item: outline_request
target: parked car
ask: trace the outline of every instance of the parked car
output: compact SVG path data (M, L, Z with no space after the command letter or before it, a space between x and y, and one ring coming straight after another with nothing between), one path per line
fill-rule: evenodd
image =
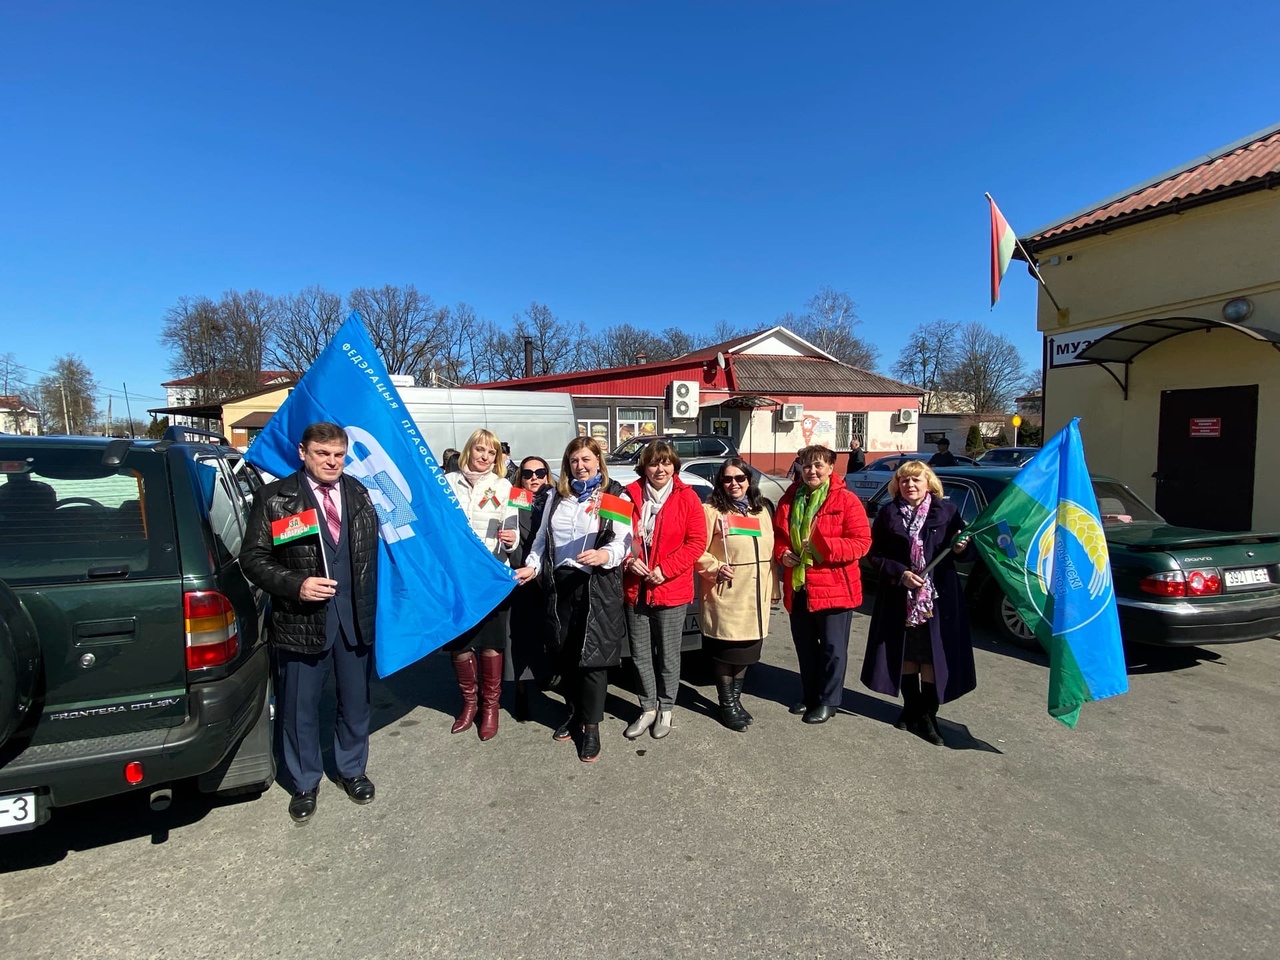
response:
M739 455L736 443L731 437L715 434L668 434L662 435L636 437L621 444L606 455L606 463L637 463L645 445L657 439L661 439L670 443L681 458L708 457L724 458Z
M912 452L885 456L869 463L863 469L845 475L845 482L848 489L865 501L890 479L890 475L906 462L916 460L927 462L934 453L926 452ZM956 459L961 465L972 466L977 462L968 457L956 455Z
M267 790L276 776L271 735L269 660L264 629L268 598L244 578L237 560L251 498L261 486L260 476L225 441L175 426L160 441L69 437L5 437L0 440L0 833L31 828L47 821L53 808L131 791L149 791L155 808L166 806L174 783L191 777L204 792L241 793Z
M790 485L788 478L771 476L751 467L751 469L757 480L762 495L774 508ZM693 473L703 478L714 487L714 479L726 457L701 457L688 460L682 459L682 472Z
M1247 532L1231 533L1170 526L1129 488L1115 479L1094 475L1092 479L1107 542L1122 634L1126 642L1170 646L1241 642L1280 635L1280 533ZM991 616L1001 636L1019 645L1038 648L1036 639L980 560L957 564L972 607ZM971 521L1017 477L1020 468L938 468L945 496L957 505L964 520ZM889 497L887 484L867 501L868 518L874 518ZM876 573L864 558L862 566L863 577L874 584Z
M976 458L976 462L982 467L1022 467L1031 461L1041 450L1037 447L995 447L987 450Z

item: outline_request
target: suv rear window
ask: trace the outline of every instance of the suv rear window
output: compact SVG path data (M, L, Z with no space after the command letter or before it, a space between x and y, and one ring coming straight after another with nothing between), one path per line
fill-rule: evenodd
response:
M178 569L164 460L147 448L131 448L119 465L107 466L101 462L105 447L5 444L0 449L0 578L13 584L72 582L92 580L176 576Z

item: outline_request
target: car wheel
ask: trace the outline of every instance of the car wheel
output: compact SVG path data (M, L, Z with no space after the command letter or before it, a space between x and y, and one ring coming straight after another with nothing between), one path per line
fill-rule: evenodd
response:
M1015 607L999 588L992 585L990 591L993 601L991 608L997 632L1001 639L1023 649L1038 651L1042 648L1033 631L1025 622Z

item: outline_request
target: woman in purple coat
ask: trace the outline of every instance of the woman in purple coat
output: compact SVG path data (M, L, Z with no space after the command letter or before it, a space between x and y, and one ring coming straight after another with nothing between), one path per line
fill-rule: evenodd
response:
M899 467L889 485L893 500L881 509L872 526L872 545L868 556L878 574L878 589L861 676L864 684L880 693L896 697L900 688L905 706L896 724L939 746L944 743L935 722L939 703L953 701L976 687L976 675L964 593L953 563L957 557L971 558L969 540L956 540L964 525L955 506L945 500L939 479L925 463L911 460ZM930 572L924 573L929 563L943 551L950 552Z

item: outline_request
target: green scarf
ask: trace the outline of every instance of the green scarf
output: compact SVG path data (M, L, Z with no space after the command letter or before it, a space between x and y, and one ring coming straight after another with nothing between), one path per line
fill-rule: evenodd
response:
M806 569L814 564L814 556L809 546L812 520L827 498L830 488L829 479L816 488L801 487L797 492L792 504L789 520L790 536L792 549L801 559L800 563L791 570L792 588L797 591L805 585Z

